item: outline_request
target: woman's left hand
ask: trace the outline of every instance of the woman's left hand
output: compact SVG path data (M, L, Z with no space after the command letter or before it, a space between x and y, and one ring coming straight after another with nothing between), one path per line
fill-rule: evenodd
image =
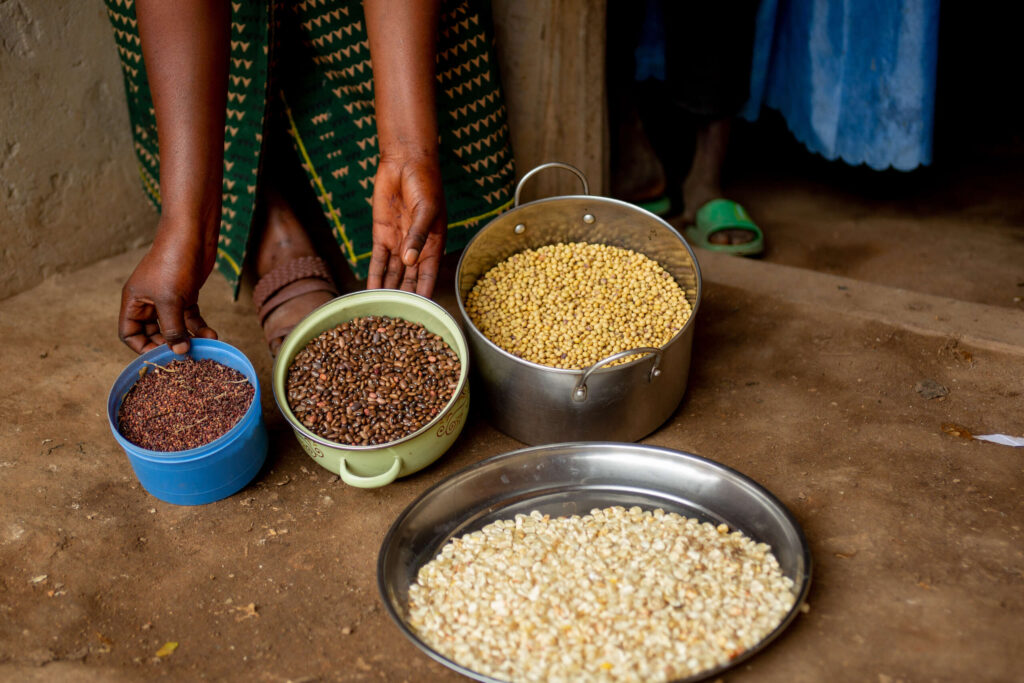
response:
M381 155L375 179L373 198L373 245L367 283L368 289L385 288L408 290L427 297L432 295L443 255L447 228L447 220L439 160L436 155L424 154L407 157Z

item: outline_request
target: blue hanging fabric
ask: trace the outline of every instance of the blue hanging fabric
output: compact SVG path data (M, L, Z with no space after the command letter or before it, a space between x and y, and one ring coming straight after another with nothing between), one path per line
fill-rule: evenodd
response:
M938 40L939 0L762 0L758 17L749 98L741 116L756 121L763 105L780 111L795 137L811 150L831 160L840 159L852 165L865 164L878 171L891 167L905 171L931 163Z
M639 83L649 80L666 81L666 38L660 2L656 0L647 0L643 7L643 21L641 25L639 40L635 51L636 71L634 80Z

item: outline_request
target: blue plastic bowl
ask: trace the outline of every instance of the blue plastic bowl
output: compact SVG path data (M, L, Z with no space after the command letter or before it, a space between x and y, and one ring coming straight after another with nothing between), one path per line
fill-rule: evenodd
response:
M260 387L254 366L242 352L221 341L196 338L191 340L190 356L196 360L211 359L241 372L255 388L253 400L245 414L228 432L206 445L189 450L170 452L155 451L139 447L122 436L118 429L118 413L121 402L148 363L163 365L174 360L183 360L185 356L175 354L165 345L140 355L123 370L112 387L107 402L108 421L114 437L126 453L141 485L153 496L163 501L180 505L195 505L213 502L229 496L244 488L259 472L266 458L268 439L260 402Z

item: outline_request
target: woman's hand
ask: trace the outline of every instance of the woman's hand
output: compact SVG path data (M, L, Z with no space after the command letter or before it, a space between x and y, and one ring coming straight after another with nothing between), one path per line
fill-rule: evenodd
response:
M367 284L368 289L384 287L412 291L427 297L432 296L444 250L447 227L446 212L438 158L434 155L421 155L406 157L386 157L382 155L375 179L373 199L373 246Z
M167 342L175 353L186 353L191 336L217 338L198 312L198 293L214 267L220 223L224 134L230 30L230 4L224 0L181 0L172 4L161 0L136 0L136 16L159 136L161 216L154 242L123 287L118 326L119 337L138 354Z
M438 126L435 108L435 50L440 8L440 0L365 0L363 5L373 66L375 108L380 154L373 195L373 246L367 284L368 288L399 288L430 296L433 292L444 248L447 224L438 150Z
M213 268L216 251L216 241L207 239L205 245L195 238L205 232L192 228L176 229L170 218L162 217L155 242L135 269L123 287L118 326L119 338L137 353L143 353L166 342L174 352L180 354L188 351L190 337L217 338L217 333L206 324L199 311L198 294Z

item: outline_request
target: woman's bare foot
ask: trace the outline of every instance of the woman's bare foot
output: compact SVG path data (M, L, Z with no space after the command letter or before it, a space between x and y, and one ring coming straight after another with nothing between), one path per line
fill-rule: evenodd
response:
M262 192L264 224L260 237L256 257L257 276L261 279L275 271L279 273L295 263L309 263L318 256L313 244L285 197L272 185ZM268 300L272 302L279 301L262 321L270 353L275 355L288 332L310 312L338 294L326 266L310 268L307 264L305 272L310 272L311 277L300 277L279 288Z
M694 224L698 210L710 201L723 196L721 185L721 175L726 155L731 122L726 119L713 121L698 129L693 164L683 184L683 194L684 210L682 217L682 224L688 226ZM743 244L757 238L753 231L741 229L718 230L707 239L714 244Z
M611 173L611 191L613 197L629 202L636 203L650 202L663 196L665 191L665 176L656 154L643 127L635 107L629 107L623 114L624 120L618 125L613 141L615 148L613 156L615 161Z
M698 210L711 200L724 196L720 186L717 182L711 182L708 178L696 175L691 171L683 183L683 193L684 209L681 219L681 223L686 226L693 225L696 219L696 214Z

